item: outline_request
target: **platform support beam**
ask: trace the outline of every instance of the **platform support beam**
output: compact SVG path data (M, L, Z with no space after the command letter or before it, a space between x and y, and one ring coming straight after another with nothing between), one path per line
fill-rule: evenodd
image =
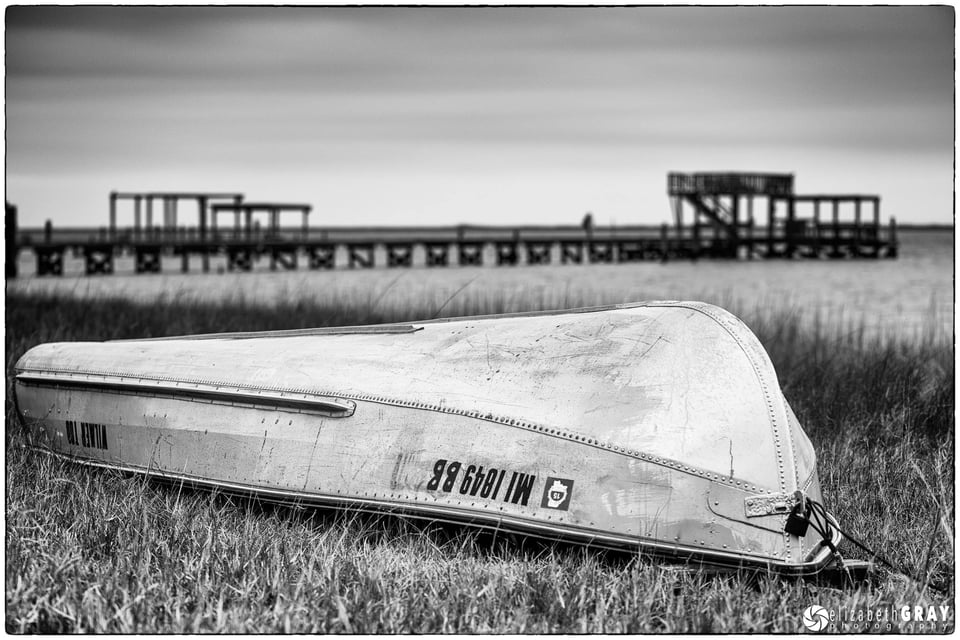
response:
M447 266L449 261L449 244L445 243L429 242L424 244L426 253L426 266L430 267Z
M17 218L17 207L9 203L5 203L5 278L17 278L18 270Z
M110 240L115 240L116 238L117 203L117 192L111 192L109 199L109 234Z
M459 241L458 246L458 257L460 266L481 266L483 263L483 254L484 242Z
M855 208L855 223L853 243L853 255L858 257L862 255L861 244L861 199L857 198L854 202Z
M512 242L497 242L496 245L497 265L509 265L513 266L518 264L518 244L514 241Z
M602 241L594 241L589 243L588 251L589 261L592 263L612 263L615 261L614 250L614 246L612 242Z
M152 232L153 228L153 197L149 195L145 196L146 200L145 221L145 226L147 230L148 235Z
M580 264L583 262L583 242L579 241L561 241L560 244L561 264L571 263Z
M295 270L297 267L297 260L296 247L288 247L272 246L270 249L270 269L273 271L277 270L278 264L286 270Z
M767 240L767 257L775 257L775 200L771 196L768 200L768 207L767 230L768 235Z
M413 244L404 242L404 243L385 243L387 258L387 267L408 267L412 266Z
M308 267L313 270L322 269L331 269L335 268L336 248L334 244L325 243L325 244L308 245L307 249L308 259Z
M812 257L819 257L821 252L821 240L820 207L820 199L814 201L813 225L814 235Z
M161 246L157 244L149 245L138 245L134 247L135 261L135 273L159 273L161 270Z
M62 276L64 264L63 258L66 247L61 246L51 247L47 246L43 247L38 246L34 248L37 262L37 268L36 272L38 276L51 275Z
M240 270L248 272L252 270L252 256L253 252L250 247L236 247L228 246L227 251L227 267L228 271Z
M199 216L199 230L200 242L202 246L202 269L205 273L209 272L210 267L209 256L207 218L208 213L207 209L208 201L207 197L203 196L198 196L197 201Z
M356 243L347 245L348 255L348 266L351 268L359 267L364 268L374 268L374 245L370 243Z
M91 275L99 273L106 274L112 274L114 270L113 259L113 244L108 243L106 244L89 244L84 247L85 273Z
M527 264L532 265L549 264L551 259L551 242L530 241L526 241Z

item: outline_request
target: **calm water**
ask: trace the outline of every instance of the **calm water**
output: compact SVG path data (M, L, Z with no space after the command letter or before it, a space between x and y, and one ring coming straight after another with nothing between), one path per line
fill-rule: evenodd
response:
M252 273L224 273L225 259L212 260L212 273L201 274L199 257L191 260L192 273L180 274L180 258L165 258L162 275L134 275L131 258L118 259L116 276L82 276L83 260L69 257L64 278L35 278L33 252L23 252L20 262L24 276L7 283L8 291L59 292L83 297L120 296L136 299L218 300L230 298L269 303L281 299L314 299L351 305L375 304L381 308L396 307L429 317L570 307L652 299L691 299L707 301L730 309L748 320L773 311L791 310L810 322L844 331L864 328L870 332L910 337L933 334L942 339L952 339L954 319L954 242L952 232L902 231L901 252L897 260L819 261L714 261L596 265L563 265L503 267L469 267L311 271L302 266L298 271L268 271L268 258L263 258ZM380 254L378 264L386 262Z

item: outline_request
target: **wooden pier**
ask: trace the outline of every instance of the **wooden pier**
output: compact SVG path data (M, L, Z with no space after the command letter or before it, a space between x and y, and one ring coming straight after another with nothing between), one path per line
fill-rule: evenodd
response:
M118 256L132 256L136 273L160 273L163 256L180 256L180 271L189 271L191 256L200 256L202 271L210 271L210 257L226 257L226 270L250 271L259 259L268 258L271 269L296 269L302 264L311 269L387 267L391 268L499 265L591 264L709 258L892 258L898 255L895 220L881 228L879 195L798 195L793 192L793 175L729 173L668 174L668 192L674 215L673 223L654 226L595 227L591 224L560 226L334 227L318 228L309 226L310 205L275 202L245 202L240 193L114 192L109 195L109 226L98 228L53 228L49 220L43 229L18 229L15 205L6 206L6 277L16 277L18 252L31 249L36 257L36 275L62 275L66 252L84 259L86 274L111 274ZM196 225L179 225L178 204L194 205ZM132 201L132 224L119 224L119 204ZM162 225L153 224L153 203L163 204ZM282 225L281 215L299 214L299 225ZM232 225L217 225L223 214L233 218Z

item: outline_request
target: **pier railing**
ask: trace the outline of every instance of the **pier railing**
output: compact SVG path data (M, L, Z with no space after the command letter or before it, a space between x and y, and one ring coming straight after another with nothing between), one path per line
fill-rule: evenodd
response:
M210 260L219 255L228 270L249 271L260 258L269 258L270 268L296 269L304 263L309 269L356 268L425 266L429 267L498 265L592 264L720 257L732 258L779 257L893 257L897 247L894 227L887 234L876 224L829 219L820 221L795 218L793 222L776 218L774 226L760 226L750 218L736 224L737 243L730 243L729 228L706 224L677 227L671 225L618 227L547 226L537 227L355 227L303 228L256 229L253 233L226 228L201 234L197 228L140 230L139 237L132 228L117 228L112 238L107 229L22 229L18 235L18 250L32 250L37 260L36 275L62 275L67 254L84 258L86 274L113 273L116 257L132 256L136 273L160 272L164 261L178 256L181 271L190 271L191 256L200 259L202 271L210 271ZM15 264L17 251L9 255Z
M793 194L793 174L739 173L694 173L690 174L671 172L668 176L668 195L708 194L769 195L783 196Z

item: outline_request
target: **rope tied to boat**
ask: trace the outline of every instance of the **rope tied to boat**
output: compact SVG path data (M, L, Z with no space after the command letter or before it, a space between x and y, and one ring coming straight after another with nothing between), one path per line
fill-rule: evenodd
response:
M946 587L931 584L928 580L923 580L916 577L902 568L897 566L881 554L860 541L829 518L825 507L819 502L811 498L804 498L794 506L787 520L785 531L792 533L803 528L803 533L795 533L803 537L808 525L821 537L822 543L830 549L836 557L838 564L854 582L841 554L833 542L835 531L839 533L862 551L868 554L873 559L878 561L894 573L902 576L926 588L945 593Z

